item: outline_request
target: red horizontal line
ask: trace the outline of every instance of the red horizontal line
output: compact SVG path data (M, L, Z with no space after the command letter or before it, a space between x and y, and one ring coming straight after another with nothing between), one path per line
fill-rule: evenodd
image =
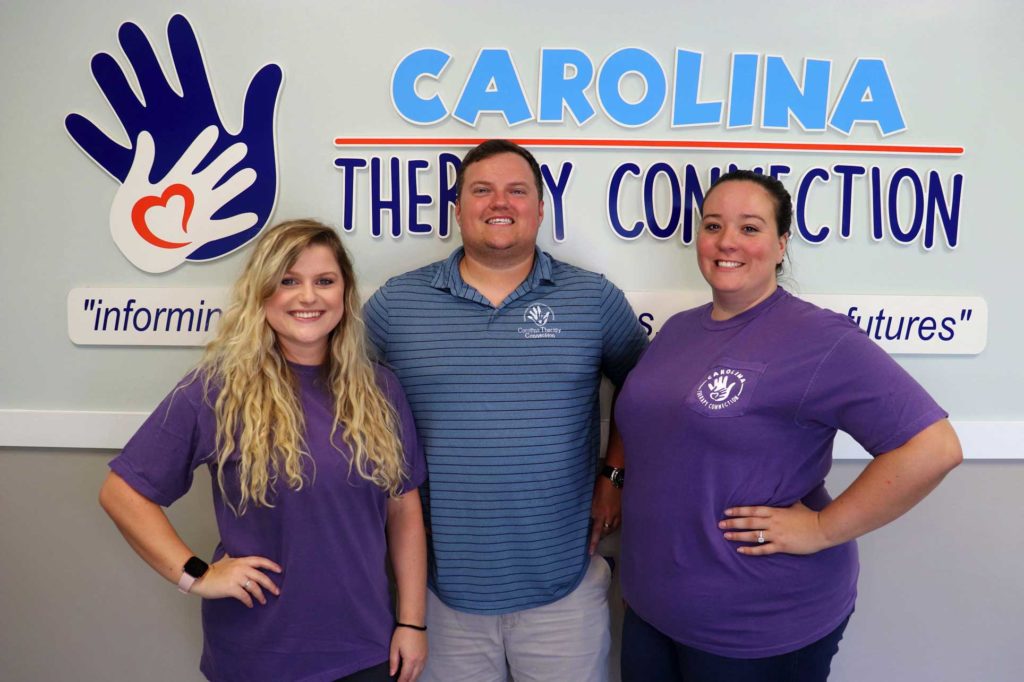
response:
M530 147L594 148L653 148L749 151L828 152L884 154L940 155L962 155L965 148L957 146L861 144L788 142L686 140L570 139L540 138L510 138L513 142ZM391 138L337 137L334 145L353 147L473 147L488 138Z

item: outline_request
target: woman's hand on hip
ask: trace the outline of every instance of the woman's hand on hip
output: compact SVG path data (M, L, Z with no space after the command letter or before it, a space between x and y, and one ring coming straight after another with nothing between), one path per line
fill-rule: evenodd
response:
M235 558L225 555L222 559L210 565L208 571L195 583L190 591L205 599L234 598L240 601L250 608L254 607L254 600L262 605L267 604L266 592L278 597L281 591L264 571L282 572L281 566L263 557L253 556Z
M830 545L821 527L819 512L813 511L799 501L789 507L745 506L728 508L724 513L727 518L719 523L719 528L725 531L724 536L726 540L743 544L736 549L739 553L755 556L783 553L802 555L817 553Z

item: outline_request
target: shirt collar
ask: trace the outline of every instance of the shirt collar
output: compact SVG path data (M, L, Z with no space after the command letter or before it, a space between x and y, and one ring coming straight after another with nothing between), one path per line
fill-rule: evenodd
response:
M464 281L459 270L459 264L464 254L464 247L460 246L452 252L448 258L441 263L431 282L431 286L437 289L446 290L463 295L468 286ZM556 284L552 274L552 260L551 256L535 246L535 257L533 266L525 281L531 289L543 282Z

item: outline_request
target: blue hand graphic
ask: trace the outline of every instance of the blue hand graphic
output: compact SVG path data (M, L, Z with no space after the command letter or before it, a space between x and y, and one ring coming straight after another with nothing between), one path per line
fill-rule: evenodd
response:
M258 216L255 224L241 231L204 244L187 256L187 260L202 261L219 257L236 249L257 235L269 219L275 204L278 184L274 130L275 110L283 78L282 68L275 64L266 64L252 77L245 95L242 128L234 134L225 127L218 112L195 33L185 16L175 15L169 20L167 31L169 48L181 88L181 94L175 91L165 76L148 39L136 23L124 23L118 31L119 42L137 78L142 97L141 101L132 90L125 74L111 55L99 52L90 62L94 78L123 126L132 146L127 148L114 141L89 120L78 114L71 114L64 119L67 131L84 152L122 183L128 178L138 147L139 134L145 130L151 135L155 152L149 179L155 185L167 175L206 128L214 125L219 131L215 144L196 169L199 173L233 145L242 142L247 153L233 168L249 168L256 172L255 182L211 215L214 220L228 219L247 213Z

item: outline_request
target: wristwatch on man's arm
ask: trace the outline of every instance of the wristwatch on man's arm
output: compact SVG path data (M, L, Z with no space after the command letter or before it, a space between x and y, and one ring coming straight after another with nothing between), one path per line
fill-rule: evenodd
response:
M625 469L611 466L606 464L601 471L601 475L609 479L614 487L620 489L624 486Z

